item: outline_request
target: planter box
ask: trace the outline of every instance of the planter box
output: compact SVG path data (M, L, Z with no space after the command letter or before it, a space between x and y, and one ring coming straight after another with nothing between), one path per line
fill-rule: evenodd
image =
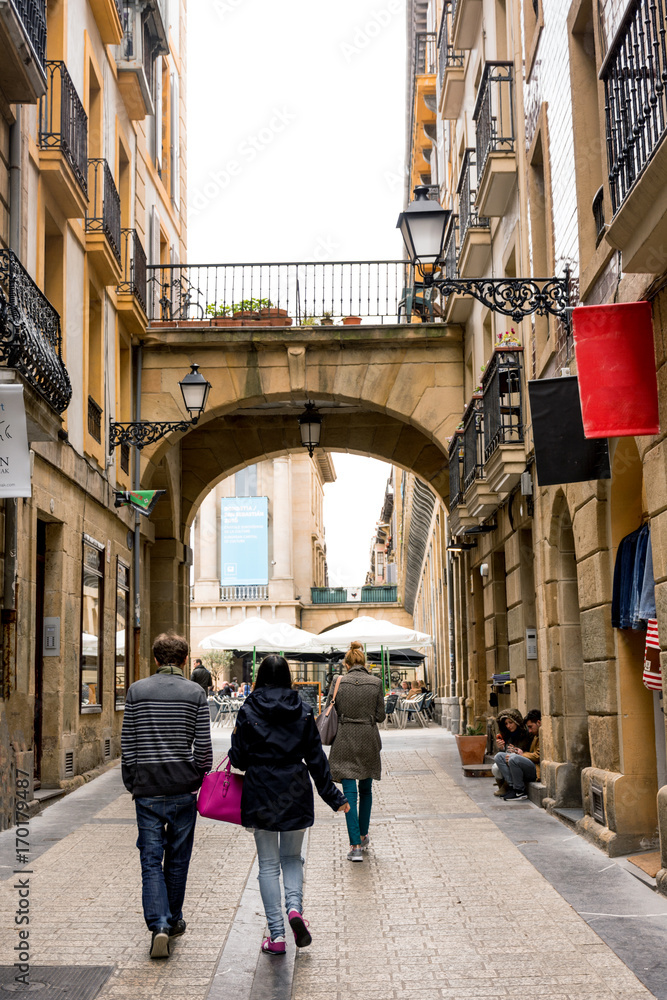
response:
M487 742L487 737L485 734L480 736L455 735L458 750L462 765L473 764L482 764L485 758Z

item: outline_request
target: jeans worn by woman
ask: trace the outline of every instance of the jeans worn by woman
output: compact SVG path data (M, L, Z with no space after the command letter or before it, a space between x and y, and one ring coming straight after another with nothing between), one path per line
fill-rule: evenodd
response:
M280 872L282 868L286 912L293 910L302 912L303 878L303 859L300 853L306 829L283 832L254 829L259 865L259 886L271 937L285 936L285 927L281 907Z
M196 794L186 793L180 795L166 796L136 797L135 802L138 830L137 846L140 852L142 875L142 901L146 924L150 930L174 926L181 918L189 865L193 845L196 816Z
M353 779L342 779L343 792L350 805L350 810L345 814L350 845L353 846L361 844L361 838L368 835L372 805L372 778L358 780L358 806L357 802L357 781Z

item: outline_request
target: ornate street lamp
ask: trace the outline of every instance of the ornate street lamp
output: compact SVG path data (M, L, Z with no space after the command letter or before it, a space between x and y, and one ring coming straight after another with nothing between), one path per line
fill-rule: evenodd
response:
M190 415L190 420L167 421L163 422L135 421L124 423L111 422L109 428L109 453L120 444L132 445L140 449L173 431L186 431L197 423L206 406L211 385L199 371L199 366L193 363L190 370L179 383L185 407Z
M534 313L541 315L551 314L561 319L564 324L569 325L570 319L569 296L570 272L566 266L564 278L489 278L469 279L435 274L444 264L443 244L451 213L436 202L427 200L425 185L414 188L415 198L400 215L397 226L401 231L409 260L421 276L425 286L434 286L444 298L454 293L472 296L491 310L511 317L517 322Z
M302 445L308 449L309 456L312 458L315 449L319 444L320 440L322 419L321 415L316 408L314 403L309 401L306 406L305 410L299 418L301 441Z

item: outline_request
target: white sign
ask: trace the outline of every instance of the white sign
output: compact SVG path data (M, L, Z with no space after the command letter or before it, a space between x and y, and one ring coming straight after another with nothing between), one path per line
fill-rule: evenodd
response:
M23 393L23 387L19 385L1 385L0 390L0 497L31 497L30 461Z

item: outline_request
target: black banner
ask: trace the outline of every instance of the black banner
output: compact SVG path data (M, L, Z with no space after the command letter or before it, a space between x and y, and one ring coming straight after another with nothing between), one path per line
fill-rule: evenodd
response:
M585 439L577 378L573 376L536 380L528 382L538 482L540 486L555 485L611 478L608 444L607 439Z

